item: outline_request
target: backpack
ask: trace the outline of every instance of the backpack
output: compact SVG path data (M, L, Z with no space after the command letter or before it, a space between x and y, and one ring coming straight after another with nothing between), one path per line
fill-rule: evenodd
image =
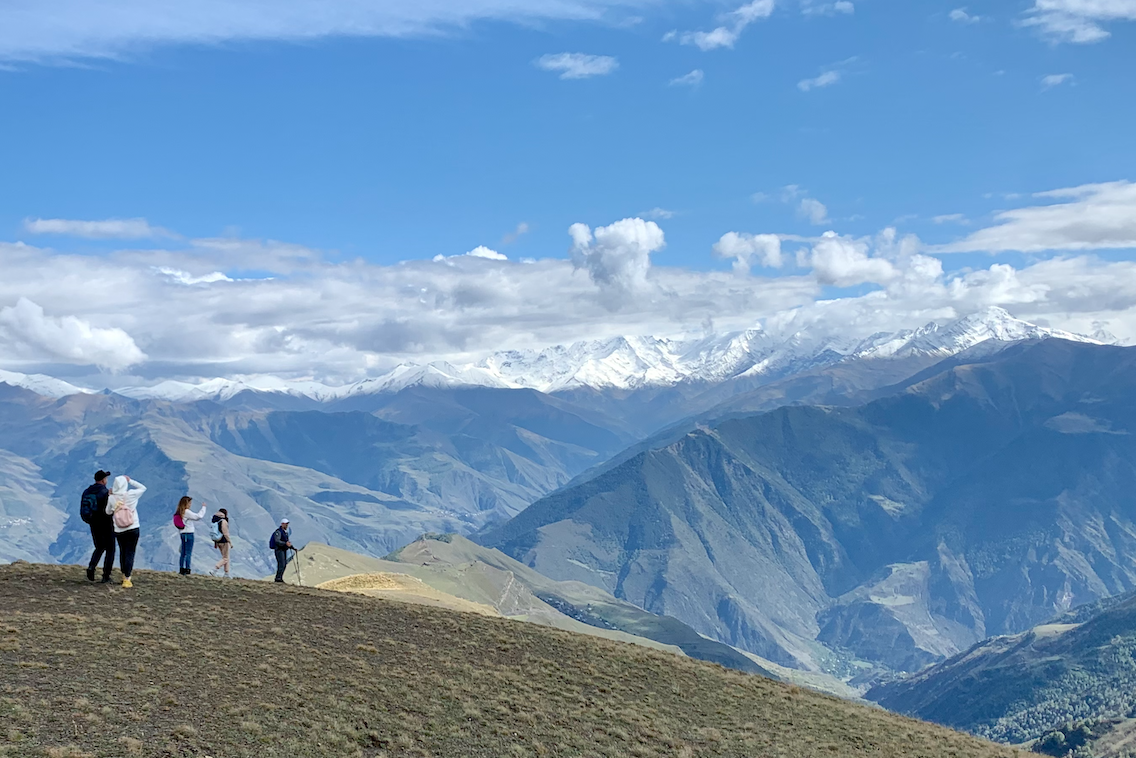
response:
M278 531L274 530L270 537L269 542L269 548L275 551L277 544L276 535Z
M179 531L185 529L186 523L183 517L178 513L173 514L173 524Z
M215 543L223 540L223 534L220 526L221 520L219 519L211 522L210 529L210 537Z
M80 517L86 523L90 524L94 522L96 514L99 511L97 494L93 492L86 492L82 495L80 507Z
M113 514L113 521L115 526L121 529L128 529L134 524L135 518L135 510L127 504L127 500L124 498L116 498L116 502Z

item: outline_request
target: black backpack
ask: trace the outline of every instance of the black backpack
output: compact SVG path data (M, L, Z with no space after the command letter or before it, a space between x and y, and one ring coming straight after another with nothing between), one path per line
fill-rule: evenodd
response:
M93 522L99 509L97 492L84 492L81 499L80 510L80 516L83 521L89 524Z

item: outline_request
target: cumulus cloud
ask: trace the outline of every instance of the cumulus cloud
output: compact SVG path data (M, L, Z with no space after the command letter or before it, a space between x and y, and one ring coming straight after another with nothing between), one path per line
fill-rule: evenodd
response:
M570 227L569 234L573 241L572 260L576 267L587 271L596 285L611 296L607 303L614 307L622 304L623 299L649 290L648 275L651 265L649 255L665 247L664 233L656 223L638 218L627 218L605 227L598 227L593 231L586 224L576 223Z
M1060 74L1055 74L1047 75L1041 78L1041 83L1042 89L1050 89L1072 81L1074 77L1072 73L1064 73Z
M1061 253L1017 265L1000 262L985 268L947 272L934 248L889 229L869 238L830 233L810 240L761 229L722 235L712 252L732 263L721 270L660 265L654 255L666 241L662 228L647 219L629 219L595 229L582 224L572 228L572 252L520 263L457 255L440 264L418 259L390 265L324 256L319 251L279 242L240 239L187 240L175 249L126 250L94 257L17 243L0 243L6 276L0 282L0 366L51 373L51 364L97 364L129 371L137 379L184 378L266 374L339 383L377 374L403 360L476 360L494 350L544 346L625 334L700 335L708 321L719 331L747 328L760 321L768 329L816 329L835 337L862 336L954 317L998 304L1019 317L1090 333L1102 325L1122 338L1136 339L1136 261L1103 261L1087 251L1136 239L1128 182L1044 192L1036 198L1035 209L1049 216L1000 218L986 230L986 249L1058 249ZM834 294L825 287L856 287L855 295ZM114 297L92 297L91 292L114 293Z
M733 48L745 29L757 21L769 18L775 9L775 0L753 0L722 17L723 24L710 31L670 32L664 37L664 41L677 41L684 45L694 45L704 52L721 48Z
M155 269L175 282L189 286L200 284L209 284L219 282L231 282L233 280L222 272L216 271L199 276L195 276L188 272L166 266L160 266Z
M24 228L27 233L78 237L92 239L146 239L177 236L160 227L152 226L143 218L95 220L95 221L82 220L29 218L24 220Z
M536 61L537 67L547 71L560 72L560 79L566 80L591 78L591 77L607 75L615 71L619 65L617 59L613 57L575 53L546 54Z
M332 36L399 37L444 33L481 20L497 20L529 23L545 20L599 20L612 10L642 5L641 0L468 0L457 2L409 0L276 0L268 13L263 0L198 0L190 13L182 0L8 0L0 5L0 60L49 61L89 58L120 58L157 46L183 44L212 45L241 40L302 41Z
M451 261L459 257L469 257L497 261L508 261L507 256L483 245L480 245L475 248L459 256L446 256L441 254L434 256L433 261L436 262Z
M1034 197L1040 200L1061 200L1068 201L1003 211L995 215L995 225L975 232L962 240L934 248L935 252L1038 252L1058 250L1080 250L1136 248L1136 184L1125 181L1095 184L1038 193Z
M122 370L143 361L146 357L127 333L120 328L99 328L75 316L53 317L47 315L42 307L25 297L20 297L14 306L0 307L0 339L7 343L7 349L27 358L46 358L50 360L83 365L92 364L111 371Z
M704 79L704 72L700 69L696 69L684 75L670 80L669 86L682 86L697 87L701 85Z
M812 269L820 283L840 287L846 287L867 283L887 283L896 278L896 269L889 260L870 256L870 248L866 241L840 236L833 232L826 232L803 259Z
M781 246L781 238L774 234L753 234L730 232L721 237L713 247L715 254L722 258L734 260L733 265L735 272L740 274L749 273L752 268L757 265L770 268L781 268L784 262Z
M1034 5L1027 13L1023 23L1037 28L1052 40L1084 44L1098 42L1110 36L1105 24L1121 21L1136 21L1136 0L1034 0Z

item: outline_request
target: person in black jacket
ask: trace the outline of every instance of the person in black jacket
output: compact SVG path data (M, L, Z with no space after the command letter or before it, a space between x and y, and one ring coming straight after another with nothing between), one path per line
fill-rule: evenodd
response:
M100 470L94 474L95 483L84 491L83 496L94 495L97 500L97 508L89 521L94 548L86 573L89 581L95 581L95 571L101 557L105 556L102 574L102 583L109 583L116 552L115 545L115 535L112 517L106 514L106 508L110 494L106 484L111 472Z
M288 551L293 548L290 540L289 519L283 518L278 529L274 531L270 539L271 545L274 551L277 564L277 570L275 578L275 582L284 582L284 574L288 561Z

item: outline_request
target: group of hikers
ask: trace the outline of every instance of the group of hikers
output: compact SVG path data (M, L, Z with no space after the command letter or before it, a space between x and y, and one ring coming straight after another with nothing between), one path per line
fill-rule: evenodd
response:
M80 516L90 527L94 549L86 571L87 580L94 582L101 558L103 563L101 583L110 583L117 544L123 587L130 589L136 552L141 531L138 513L138 502L147 487L123 474L115 478L108 488L111 472L99 469L94 475L94 483L83 492L80 503ZM197 511L192 510L193 497L182 496L172 517L173 525L180 537L179 574L189 576L195 537L194 522L203 520L206 514L205 502ZM223 578L230 578L232 541L227 510L220 507L212 517L209 535L215 548L220 554L220 559L209 573L212 577L223 571ZM276 582L281 582L290 557L289 552L295 550L290 540L290 520L284 517L268 541L277 562Z

